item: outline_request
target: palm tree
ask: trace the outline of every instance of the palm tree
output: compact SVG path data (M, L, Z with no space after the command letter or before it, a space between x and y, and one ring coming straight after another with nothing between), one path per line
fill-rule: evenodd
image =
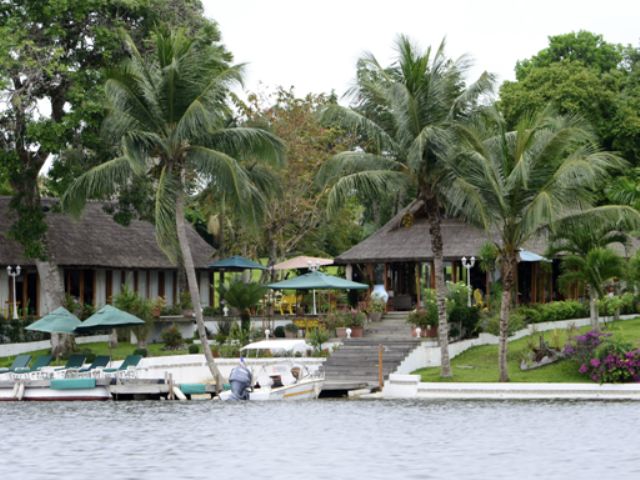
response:
M142 57L129 37L125 41L131 58L110 76L105 87L110 112L105 121L104 130L117 144L118 156L92 169L81 176L70 186L63 199L64 205L73 212L79 212L87 197L116 195L120 186L125 185L136 177L152 178L154 183L156 237L159 245L172 260L181 262L186 272L189 293L194 307L198 332L209 367L219 389L222 383L207 341L193 259L187 237L184 208L186 197L205 185L215 185L216 191L241 203L241 199L255 197L255 190L236 158L252 154L276 162L282 160L282 145L277 138L263 130L226 126L229 111L225 103L230 85L241 80L242 66L230 66L215 48L197 45L179 30L172 32L159 31L155 35L155 53L148 60Z
M603 288L605 282L622 277L625 271L625 260L611 249L603 247L594 247L584 255L571 254L562 259L562 268L563 272L559 278L560 285L565 288L576 285L587 288L589 292L590 320L592 330L599 330L597 299L605 295Z
M606 247L616 243L626 245L630 239L624 231L627 225L605 223L596 218L579 218L558 222L550 236L550 246L546 255L550 257L560 253L566 255L562 260L562 268L564 272L559 279L562 287L579 286L585 286L589 296L591 328L595 330L599 329L597 303L598 297L603 295L602 286L606 281L623 275L624 261L615 253ZM632 220L639 215L633 210L620 206L622 215L628 217Z
M337 124L362 137L363 150L340 153L325 164L319 174L320 181L331 186L328 201L330 211L343 204L356 192L360 195L375 197L396 189L401 192L416 191L418 200L422 201L430 227L431 245L434 257L435 281L439 321L438 333L441 350L441 376L450 378L451 372L448 348L448 329L445 303L447 291L444 276L443 245L440 224L446 200L442 190L443 160L454 141L454 126L472 112L480 95L488 91L493 83L492 76L485 73L474 83L465 88L463 77L470 65L466 57L454 61L444 56L445 41L433 52L430 47L423 53L404 36L400 36L396 42L397 60L389 67L383 68L372 54L368 54L359 61L358 82L352 93L357 101L354 110L333 105L324 112L323 121Z
M447 197L452 207L469 221L480 225L494 238L498 250L503 289L500 313L499 367L501 381L508 381L507 362L507 329L519 249L528 241L560 219L574 217L589 212L603 217L620 214L616 207L590 208L595 198L593 189L606 179L610 170L623 164L623 160L610 153L596 149L594 135L576 118L552 117L546 112L522 118L514 131L507 131L505 120L494 106L485 110L466 126L460 128L460 146L455 154L448 158L446 181L448 188Z

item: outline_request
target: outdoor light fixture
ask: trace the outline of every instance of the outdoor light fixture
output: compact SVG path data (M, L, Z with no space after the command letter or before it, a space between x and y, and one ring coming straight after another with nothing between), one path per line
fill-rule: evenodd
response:
M16 296L16 277L20 275L21 271L21 267L17 264L15 267L7 266L7 274L12 277L13 293L13 319L16 320L18 319L17 305Z
M475 258L473 255L469 260L469 262L467 262L467 258L463 256L461 260L462 264L462 265L467 271L467 277L468 299L468 307L471 307L471 295L470 274L470 269L474 266L475 262Z
M268 340L270 336L271 331L269 329L265 329L264 334L265 332L265 339Z
M316 272L319 268L319 264L316 262L308 261L307 263L311 272ZM312 311L313 315L317 315L316 300L316 293L315 289L312 290L313 304L313 309Z

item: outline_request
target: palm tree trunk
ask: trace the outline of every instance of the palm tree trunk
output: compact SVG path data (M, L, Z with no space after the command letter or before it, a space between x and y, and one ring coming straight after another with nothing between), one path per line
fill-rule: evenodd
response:
M177 235L187 280L190 295L195 314L198 334L202 345L207 364L216 382L216 392L220 392L222 385L222 377L213 357L206 334L198 286L193 259L187 237L186 230L186 225L184 213L184 201L182 193L180 191L176 196L176 221Z
M593 287L587 286L589 294L590 319L591 329L595 331L599 331L599 326L598 311L597 302L598 298L597 293Z
M509 378L507 364L508 336L508 324L511 306L511 295L514 284L515 272L517 265L516 253L508 254L502 263L502 270L503 288L500 311L499 352L499 382L508 382Z
M443 245L441 231L441 222L440 213L437 206L432 204L428 205L425 201L425 208L427 212L427 218L429 222L429 227L433 256L435 275L436 300L438 311L438 334L441 356L441 377L448 378L452 377L448 344L448 335L449 331L447 319L446 306L446 299L447 291L444 276Z

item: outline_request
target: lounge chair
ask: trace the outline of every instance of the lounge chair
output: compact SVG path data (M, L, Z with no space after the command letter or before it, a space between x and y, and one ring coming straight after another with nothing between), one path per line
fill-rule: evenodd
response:
M95 357L94 361L92 362L90 366L78 369L77 371L81 373L88 372L97 369L102 369L108 366L110 360L109 356L100 355Z
M55 368L55 371L65 370L72 369L81 369L84 364L86 358L85 355L79 354L70 355L65 365L64 366Z
M42 355L35 358L33 364L29 367L17 368L12 372L15 374L26 374L36 372L40 372L43 368L48 366L52 360L52 355Z
M116 373L124 372L130 369L134 369L138 365L142 358L142 355L128 355L124 360L120 366L115 368L106 368L101 371L108 374L111 373Z
M27 368L31 360L31 355L25 354L16 356L11 366L7 368L0 368L0 374L9 373L13 372L20 367L22 369Z

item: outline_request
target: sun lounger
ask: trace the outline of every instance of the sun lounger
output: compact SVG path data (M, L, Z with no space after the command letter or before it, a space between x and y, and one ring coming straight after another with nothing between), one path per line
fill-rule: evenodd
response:
M48 366L52 360L52 355L42 355L37 357L31 366L29 367L16 368L13 372L18 374L35 372L39 371L43 368Z
M72 369L81 369L85 361L85 355L79 354L72 354L68 359L64 366L55 368L55 371L65 370Z
M78 374L82 374L91 373L101 370L109 364L110 360L109 356L100 355L95 357L94 361L87 367L83 367L80 365L77 367L72 367L65 370L61 372L65 376L74 376Z
M103 369L103 372L108 373L112 373L116 372L125 371L131 368L135 368L139 363L143 357L140 355L128 355L124 360L120 366L115 368L107 368Z
M31 360L31 355L25 354L16 356L12 364L9 368L0 368L0 374L14 372L18 368L23 368L21 369L27 368Z

